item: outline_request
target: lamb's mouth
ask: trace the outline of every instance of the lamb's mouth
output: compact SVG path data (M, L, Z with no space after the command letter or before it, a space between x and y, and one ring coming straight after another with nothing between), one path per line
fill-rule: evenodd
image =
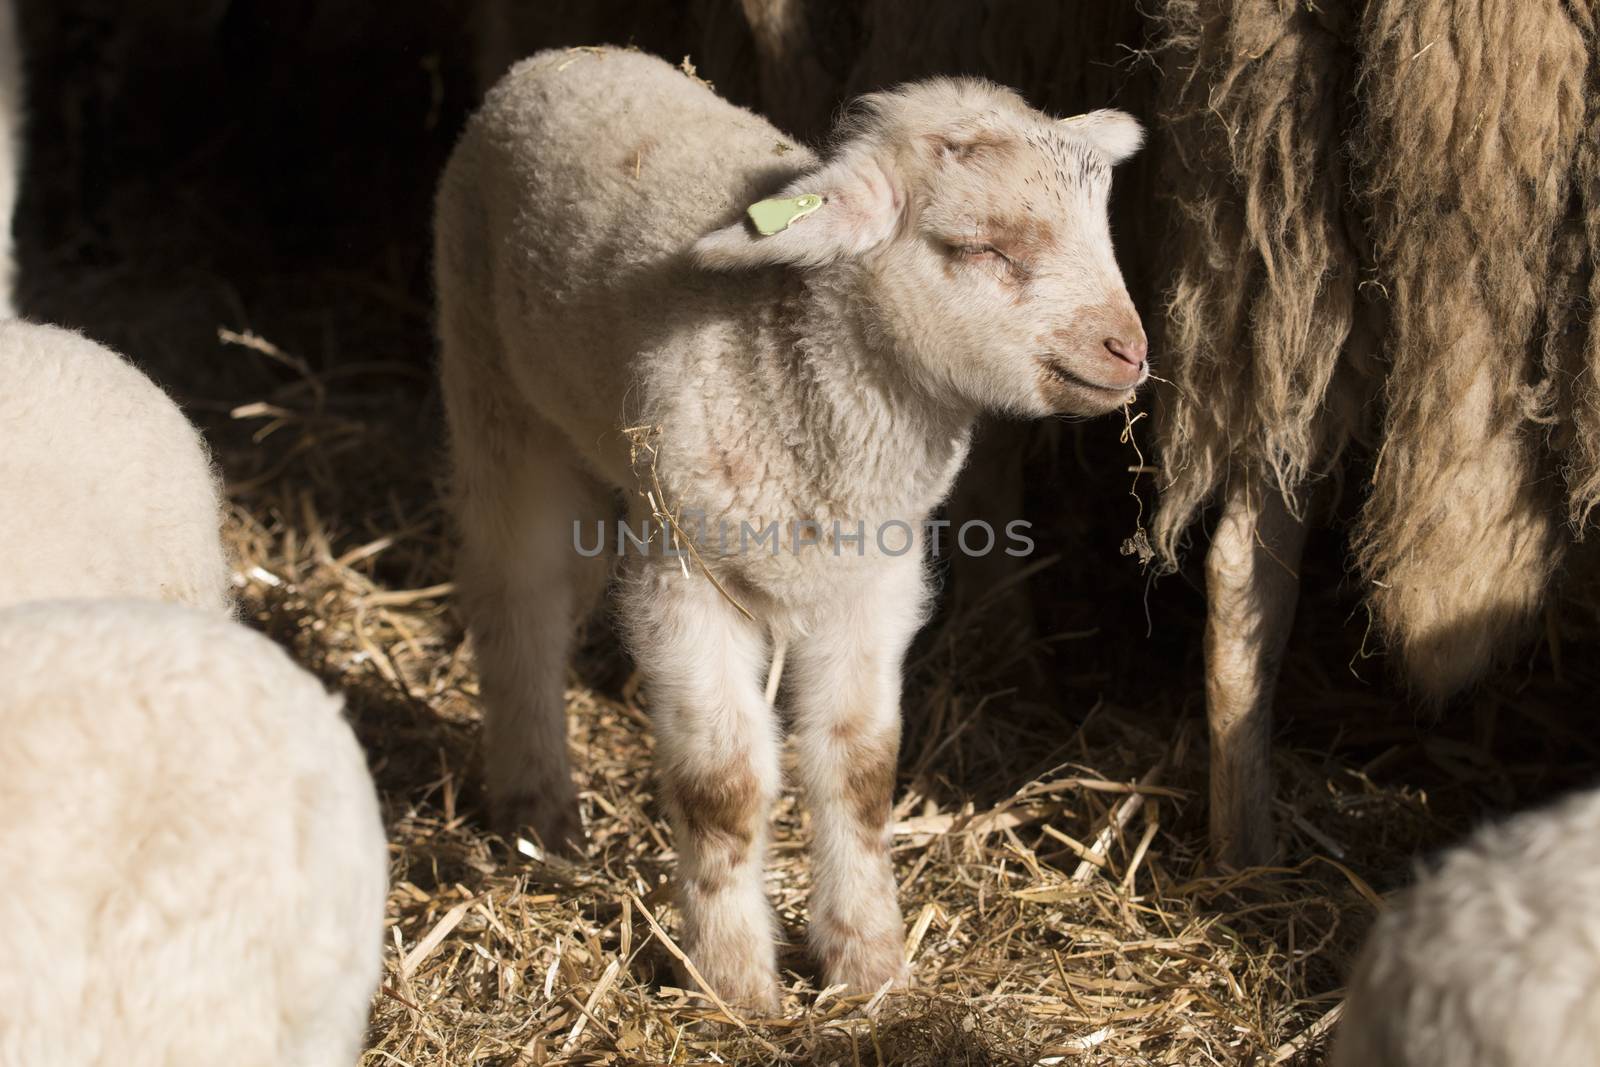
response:
M1122 396L1132 391L1132 386L1109 387L1089 381L1073 373L1054 360L1048 357L1040 357L1039 361L1049 374L1059 382L1095 393L1104 394L1108 396Z

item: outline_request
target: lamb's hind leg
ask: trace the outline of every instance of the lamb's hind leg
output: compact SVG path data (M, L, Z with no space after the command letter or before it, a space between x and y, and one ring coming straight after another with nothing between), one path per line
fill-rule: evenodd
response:
M577 627L604 586L610 556L603 552L591 557L579 551L573 528L578 522L584 551L594 548L598 525L613 512L609 494L570 459L571 447L558 431L529 413L507 409L505 397L481 396L465 407L452 395L453 414L464 413L452 426L456 510L462 541L457 567L458 601L475 644L485 716L483 743L486 778L494 826L506 836L529 829L547 848L573 847L583 839L566 740L565 677Z
M702 573L683 574L674 566L637 559L623 587L623 617L643 678L656 738L656 769L678 852L677 891L684 924L683 946L708 982L724 1000L771 1013L778 1007L774 917L764 891L763 875L770 808L780 784L778 724L762 692L761 680L768 653L765 633L724 599Z
M1227 490L1223 513L1213 534L1206 566L1208 613L1205 642L1210 753L1210 833L1213 848L1220 862L1237 867L1268 862L1274 851L1270 757L1273 697L1282 655L1293 619L1299 586L1298 572L1305 538L1305 523L1291 515L1277 490L1236 474Z

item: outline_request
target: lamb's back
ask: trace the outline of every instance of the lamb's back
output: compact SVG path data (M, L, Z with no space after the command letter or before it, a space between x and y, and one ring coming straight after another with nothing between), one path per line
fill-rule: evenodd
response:
M616 288L632 272L684 254L697 237L736 218L748 204L772 192L814 162L814 156L763 119L718 97L708 85L655 57L627 49L546 50L517 65L489 95L474 124L480 150L497 159L496 203L489 205L491 221L509 226L553 293Z

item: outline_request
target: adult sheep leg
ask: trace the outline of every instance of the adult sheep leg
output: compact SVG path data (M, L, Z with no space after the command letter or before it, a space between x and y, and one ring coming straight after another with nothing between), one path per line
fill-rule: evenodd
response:
M1293 617L1299 588L1298 568L1305 540L1305 523L1290 514L1279 492L1237 474L1228 484L1223 513L1212 536L1206 564L1208 611L1205 644L1210 755L1210 836L1215 855L1224 865L1245 866L1267 862L1274 851L1270 754L1273 698L1280 662Z
M775 949L776 923L762 885L770 809L780 784L778 724L760 684L769 652L764 630L739 613L702 574L682 575L675 561L639 560L625 583L622 609L635 659L642 672L656 738L656 766L678 853L677 883L685 949L711 986L724 999L759 1011L776 1012L779 1003Z
M891 810L900 736L901 666L905 650L922 620L925 586L919 554L891 560L882 577L831 608L826 618L798 641L791 654L796 766L811 808L813 824L813 890L810 910L812 946L822 965L824 987L844 983L856 992L873 992L886 981L905 976L904 933L889 850Z
M570 448L557 431L529 414L511 411L483 380L457 380L447 363L444 374L452 421L455 504L462 542L457 565L458 601L475 644L484 709L484 760L494 826L507 836L530 828L545 847L569 848L583 839L566 740L565 677L577 627L604 586L609 555L585 556L598 535L595 528L614 512L608 493L567 458Z

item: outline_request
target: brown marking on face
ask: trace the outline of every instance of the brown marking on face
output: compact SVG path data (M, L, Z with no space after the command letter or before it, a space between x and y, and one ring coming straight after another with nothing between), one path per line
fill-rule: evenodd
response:
M994 253L981 257L986 260L993 260L992 267L998 279L1010 290L1013 303L1022 303L1027 295L1027 285L1041 260L1054 252L1058 243L1055 227L1047 220L1027 214L1017 216L990 215L969 239L949 244L987 245L995 249ZM952 254L945 263L946 274L953 275L967 255L952 246Z
M1069 324L1051 332L1045 342L1047 348L1060 354L1100 354L1105 340L1112 338L1128 341L1145 337L1138 314L1127 300L1112 299L1079 309Z
M1032 215L1025 214L1018 216L991 216L985 220L981 233L984 240L1011 259L1025 273L1032 270L1040 259L1054 252L1059 245L1055 226L1046 219Z
M1000 132L989 130L980 130L963 133L940 133L926 135L925 139L934 151L962 163L981 157L1001 157L1014 150L1017 143L1014 138Z
M1054 330L1047 336L1047 345L1051 350L1063 354L1098 350L1107 334L1106 324L1116 312L1114 305L1105 302L1080 309L1068 325Z
M1106 337L1125 336L1140 325L1129 304L1118 301L1105 301L1079 310L1068 325L1055 329L1041 339L1041 348L1054 355L1056 363L1093 384L1101 384L1094 376L1094 372L1078 370L1081 360L1099 353ZM1105 397L1091 392L1082 385L1074 386L1062 380L1041 361L1035 372L1040 395L1056 410L1084 411L1085 400L1089 399L1099 410L1110 410L1120 401L1117 389L1105 390Z
M692 839L694 852L698 858L697 889L711 895L724 886L732 870L747 857L755 838L758 821L764 814L764 805L760 804L758 780L747 764L736 764L676 777L667 783L669 799L678 816L682 832Z

